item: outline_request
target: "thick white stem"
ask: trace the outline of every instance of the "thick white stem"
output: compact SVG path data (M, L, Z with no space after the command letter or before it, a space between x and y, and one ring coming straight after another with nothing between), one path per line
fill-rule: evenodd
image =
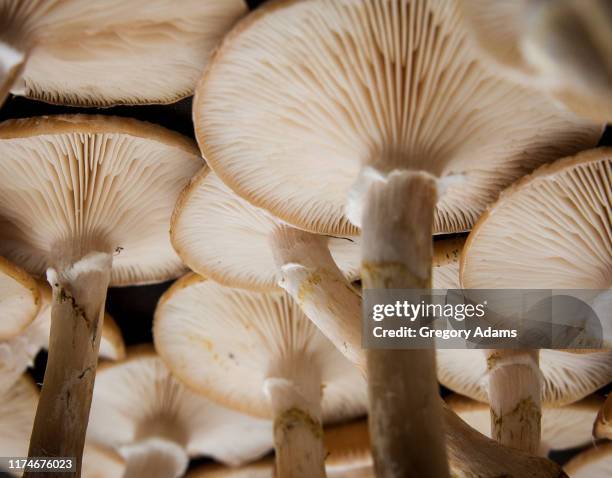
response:
M365 354L361 346L361 298L344 276L334 261L329 250L327 237L306 232L287 226L279 226L270 239L277 266L282 273L281 285L301 307L305 314L338 349L353 363L365 366Z
M323 439L320 404L321 396L309 386L302 388L297 384L283 378L268 378L264 385L264 390L269 399L274 416L274 437L276 464L276 478L322 478L326 477L324 463L326 455Z
M48 269L48 279L53 289L53 298L49 353L42 390L30 442L29 457L75 457L77 461L77 473L47 473L48 478L63 478L80 476L81 460L93 390L106 294L110 278L112 255L107 253L93 252L60 270ZM23 475L28 478L34 475L29 472Z
M540 448L541 418L541 374L539 368L539 350L487 350L488 377L489 383L489 399L491 410L491 436L503 445L523 450L536 455Z
M188 456L183 446L175 442L156 438L158 439L150 439L122 449L122 453L126 458L126 469L123 476L125 478L177 478L184 475L189 462Z
M449 476L445 445L444 427L436 373L435 352L433 342L428 350L393 350L371 349L367 351L367 367L369 383L370 407L369 419L376 473L379 478L401 478L405 477L442 478ZM364 289L430 289L433 254L432 239L434 211L437 197L435 179L426 173L407 171L395 171L383 179L372 183L365 197L362 222L363 237L362 264L362 278Z
M25 63L26 57L25 53L15 48L11 45L1 40L0 41L0 106L1 106L9 92L20 77Z

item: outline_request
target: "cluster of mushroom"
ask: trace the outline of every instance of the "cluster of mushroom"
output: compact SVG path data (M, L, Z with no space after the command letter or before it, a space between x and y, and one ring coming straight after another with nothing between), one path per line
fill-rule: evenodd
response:
M10 93L56 104L99 107L173 102L193 94L195 141L160 126L110 115L60 115L0 122L0 456L76 457L76 476L176 478L185 474L191 457L208 456L221 463L189 471L187 476L310 478L499 477L597 477L612 474L612 402L593 393L612 382L612 148L595 148L612 113L612 13L606 0L275 0L250 11L243 0L130 1L0 0L0 103ZM607 339L597 350L436 350L433 337L425 350L363 349L360 292L353 282L360 279L362 289L603 289L595 301ZM105 310L107 287L149 284L178 279L159 300L153 323L154 345L125 348L119 329ZM25 372L41 347L49 352L41 394ZM600 441L562 468L547 457L548 451L588 445L594 438ZM459 394L441 400L439 383Z

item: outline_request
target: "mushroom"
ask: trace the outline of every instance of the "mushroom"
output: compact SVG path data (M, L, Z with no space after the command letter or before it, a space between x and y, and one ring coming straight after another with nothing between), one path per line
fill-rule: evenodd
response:
M275 290L282 286L323 333L353 362L358 362L361 346L361 300L349 284L359 273L359 237L326 237L298 230L283 223L262 209L257 208L235 194L211 171L203 168L185 190L177 203L171 229L172 243L178 254L191 269L228 287L237 287L262 292Z
M53 288L52 320L47 368L30 445L30 456L75 456L79 470L96 368L104 303L109 283L114 286L160 282L180 275L185 268L171 246L168 230L172 209L181 190L203 164L196 146L187 138L158 126L124 118L72 115L6 121L0 125L0 254L15 262L31 274L45 274Z
M612 441L612 394L609 394L605 402L602 406L598 414L593 430L593 434L595 438L604 438Z
M6 259L0 256L0 315L2 319L0 323L0 341L5 341L20 335L35 318L40 307L40 296L36 282L27 272Z
M111 448L106 447L93 442L86 442L83 455L82 474L82 478L123 478L125 470L125 461L121 456Z
M153 332L156 348L173 373L190 387L231 408L256 416L273 419L278 478L314 478L324 476L324 449L322 424L363 415L367 408L366 386L361 374L318 330L303 314L295 302L284 292L261 293L228 288L194 274L188 274L173 285L161 298L155 313Z
M612 117L612 9L608 0L559 0L551 1L529 0L462 0L460 4L476 43L482 51L505 76L515 77L517 81L537 86L580 115L600 121L610 121Z
M600 478L612 475L612 443L603 443L587 450L572 458L569 462L565 464L564 469L572 478Z
M0 106L8 92L47 102L83 106L109 106L122 104L170 103L191 95L197 79L203 70L210 54L222 36L247 9L245 0L182 0L180 9L172 2L160 0L126 2L117 0L106 1L103 8L87 0L72 0L49 3L36 0L3 0L0 4Z
M470 234L462 255L460 279L463 289L489 288L504 289L610 289L612 285L612 216L610 205L612 194L612 148L602 148L583 152L542 167L506 190L481 218ZM543 354L535 350L491 350L487 352L488 399L491 405L492 434L504 444L536 452L538 448L541 398L551 394L560 402L579 398L612 381L612 351L570 355L562 351L548 350L549 359L558 361L548 366L558 368L549 376L543 369L545 380L551 378L554 382L552 387L546 382L543 387L539 364L543 367ZM603 316L601 320L604 343L611 341L610 318ZM484 370L483 365L470 367L460 375L473 377Z
M272 427L269 421L253 418L227 409L195 393L176 380L150 345L129 349L126 360L101 365L96 381L90 419L89 438L98 443L117 449L126 461L125 478L176 478L183 475L189 462L189 457L206 455L228 464L237 465L259 457L272 448Z
M51 323L52 292L50 286L40 281L35 282L40 299L40 307L35 319L17 336L9 340L0 340L0 390L6 390L15 380L21 376L28 367L32 366L35 358L41 348L48 349L49 343L49 334ZM125 347L120 329L109 314L105 312L100 342L99 358L117 361L125 356Z
M560 407L543 407L542 412L542 439L539 454L546 457L551 450L562 450L584 446L591 443L592 423L604 399L594 395L578 402ZM446 398L447 403L456 414L472 427L484 435L490 437L490 413L488 405L457 394L454 394Z
M400 0L359 0L344 2L287 0L268 4L247 17L226 36L195 91L194 120L198 142L211 167L232 190L256 206L301 229L334 236L354 235L362 225L362 277L364 288L427 289L431 287L432 233L466 231L503 186L543 163L595 144L602 128L557 108L546 98L487 70L480 62L478 51L470 46L456 2ZM448 477L433 350L368 350L368 369L371 409L370 417L377 473ZM419 441L406 449L416 435Z
M22 375L11 387L5 390L0 390L0 450L5 457L22 457L27 454L29 438L33 423L39 395L38 389L32 378L28 375ZM0 472L10 470L3 470L0 465Z
M276 478L274 474L274 463L273 459L268 459L236 468L234 467L229 467L217 464L207 464L200 466L186 474L186 478Z
M52 290L49 285L41 281L38 285L41 294L42 304L38 315L34 322L28 329L27 334L30 338L30 342L38 348L49 349L49 332L51 325L52 295ZM105 311L102 326L99 351L99 359L118 361L125 357L125 345L120 328L109 313Z

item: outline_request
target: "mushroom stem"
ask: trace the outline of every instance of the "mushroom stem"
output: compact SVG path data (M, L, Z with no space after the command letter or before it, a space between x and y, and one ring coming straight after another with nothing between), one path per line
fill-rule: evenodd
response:
M26 55L22 52L16 49L4 41L0 39L0 106L1 106L13 85L20 76L25 63Z
M131 446L124 451L127 459L126 468L122 478L177 478L184 475L188 465L189 458L183 446L174 442L162 439L149 439L144 442Z
M93 252L61 270L48 269L47 277L53 289L53 299L48 361L30 442L29 457L76 457L77 472L72 473L49 473L48 477L80 476L81 460L93 390L106 294L110 278L112 257L109 253ZM27 471L23 476L29 478L35 474Z
M537 455L540 446L541 418L541 374L539 368L539 350L487 350L488 377L489 383L489 399L491 410L491 436L503 445L519 449Z
M376 473L378 478L395 478L409 476L444 478L449 476L442 413L442 404L437 383L434 345L432 338L431 348L424 350L393 350L373 349L367 350L367 367L369 382L370 409L369 422ZM431 289L433 251L432 240L434 210L437 196L435 178L428 174L416 171L394 171L390 174L372 183L365 198L362 220L363 239L362 260L362 278L365 289Z
M466 476L484 478L512 477L553 478L567 478L567 476L556 463L543 457L537 457L525 452L504 446L486 437L468 425L451 410L444 405L443 414L447 432L447 441L449 462L453 472L453 476Z
M284 378L267 378L264 384L264 390L270 401L274 416L274 440L277 478L322 478L326 476L324 463L326 455L323 439L323 432L320 407L320 397L306 397L303 390L299 386Z
M281 286L290 294L306 315L321 331L351 362L365 366L365 356L361 344L361 298L344 276L334 261L329 250L327 237L310 233L284 225L277 228L270 240L276 263L282 274Z
M612 440L612 393L609 393L604 404L599 412L594 426L593 433L594 437L600 439L605 439Z

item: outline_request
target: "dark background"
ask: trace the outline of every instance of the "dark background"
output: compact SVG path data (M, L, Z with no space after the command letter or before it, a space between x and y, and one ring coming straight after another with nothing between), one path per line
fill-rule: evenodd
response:
M23 98L10 96L0 110L0 120L57 114L100 114L130 117L159 124L193 138L194 134L191 118L191 97L170 105L124 106L103 109L87 108L77 108L52 105ZM107 310L113 317L121 329L126 345L132 345L152 342L152 321L154 309L160 296L170 285L172 281L148 286L116 288L109 289L107 300ZM47 353L42 352L36 358L35 367L30 371L38 383L42 383ZM578 449L553 454L552 458L562 464L568 460ZM612 128L608 127L599 145L612 145ZM251 9L261 4L264 0L246 0ZM610 385L598 393L602 395L610 391ZM443 389L443 395L449 394L449 390ZM199 464L207 460L197 460L194 464ZM0 471L0 477L5 475Z

